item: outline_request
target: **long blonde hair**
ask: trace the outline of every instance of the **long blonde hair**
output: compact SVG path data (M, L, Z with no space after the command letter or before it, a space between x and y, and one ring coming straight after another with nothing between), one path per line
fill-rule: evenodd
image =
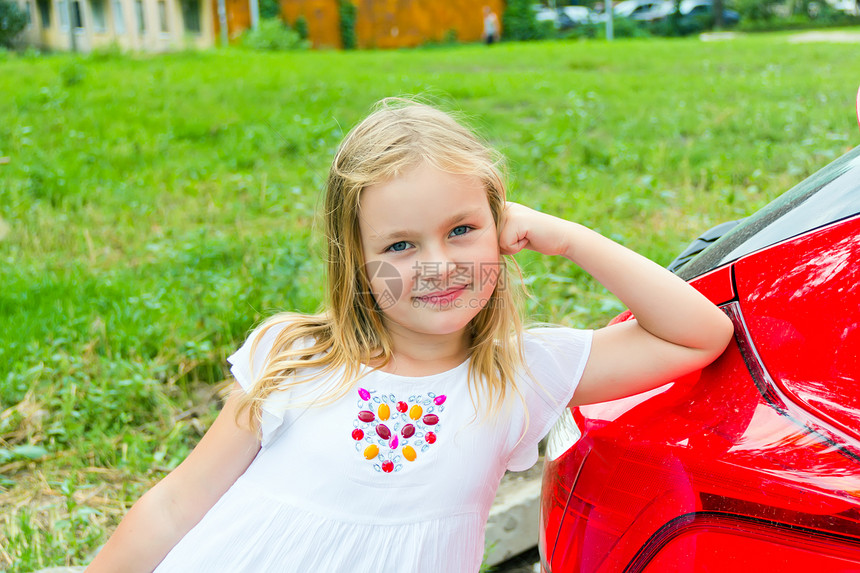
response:
M324 377L343 368L342 382L312 402L316 405L332 403L345 395L360 376L362 364L373 362L384 367L392 358L392 342L382 320L382 312L373 297L366 273L359 230L359 199L365 188L391 179L425 162L438 169L455 174L476 175L483 183L497 230L501 229L506 199L501 157L451 116L431 106L411 100L388 98L378 103L375 110L346 136L336 153L327 179L324 216L328 253L327 312L315 315L284 313L273 316L262 324L250 350L252 358L263 334L272 327L285 323L267 356L262 373L251 392L241 398L239 412L247 408L252 419L260 420L263 403L271 393ZM510 391L522 397L516 385L516 373L523 363L521 307L525 291L521 281L510 281L510 272L520 272L513 260L501 256L497 286L487 303L470 322L468 385L477 409L482 403L489 412L496 412ZM305 367L318 369L312 378L293 375ZM312 405L299 401L291 407Z

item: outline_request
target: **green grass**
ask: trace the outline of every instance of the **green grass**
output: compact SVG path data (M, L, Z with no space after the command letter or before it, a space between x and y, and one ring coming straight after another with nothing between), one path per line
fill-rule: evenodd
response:
M746 215L858 142L854 111L856 46L844 44L789 44L784 33L711 44L694 39L444 47L414 51L257 54L237 50L134 57L5 57L0 60L0 158L0 257L0 363L7 367L0 374L0 569L19 573L43 566L84 563L137 496L185 456L216 413L215 385L226 378L225 360L256 321L278 309L318 310L323 286L320 239L314 219L328 164L339 139L382 96L420 93L458 111L510 160L511 199L584 223L666 265L700 230ZM569 263L526 254L518 256L535 296L529 312L533 318L586 327L597 326L620 309L617 302Z

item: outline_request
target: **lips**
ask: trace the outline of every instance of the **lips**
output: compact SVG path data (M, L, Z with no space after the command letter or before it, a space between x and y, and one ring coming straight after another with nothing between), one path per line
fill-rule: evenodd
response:
M428 304L446 304L455 300L467 289L468 285L458 285L445 290L433 292L422 296L414 297L414 299Z

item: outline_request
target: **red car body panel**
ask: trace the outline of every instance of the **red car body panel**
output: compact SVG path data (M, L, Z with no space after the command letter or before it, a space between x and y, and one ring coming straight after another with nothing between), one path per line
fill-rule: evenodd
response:
M795 401L855 438L860 440L860 358L860 326L857 313L860 291L860 218L856 218L813 232L800 238L750 256L735 265L741 308L752 337L764 364L776 383Z
M539 547L544 571L558 573L689 571L860 571L860 437L857 432L860 406L857 309L860 304L860 220L856 217L769 247L690 282L714 302L721 304L737 326L735 341L711 366L651 391L617 401L575 408L571 412L582 437L558 459L545 460ZM632 318L627 312L615 320Z
M717 269L697 278L695 282L696 289L707 297L713 303L719 305L729 301L736 297L735 289L731 267L728 266Z

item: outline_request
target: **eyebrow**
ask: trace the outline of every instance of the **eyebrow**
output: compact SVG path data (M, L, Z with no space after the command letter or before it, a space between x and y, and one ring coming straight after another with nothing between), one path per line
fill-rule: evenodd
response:
M476 208L456 213L443 222L443 227L449 227L466 219L478 213L480 209ZM381 241L388 241L401 240L412 236L414 232L407 230L397 230L392 232L383 234L379 234L374 237Z

